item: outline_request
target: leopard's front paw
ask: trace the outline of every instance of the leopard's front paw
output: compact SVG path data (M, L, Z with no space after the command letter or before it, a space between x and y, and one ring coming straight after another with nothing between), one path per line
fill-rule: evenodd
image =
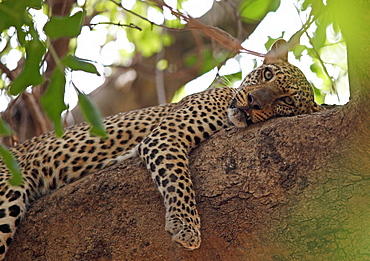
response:
M189 250L193 250L199 248L201 243L201 235L199 229L197 228L193 225L186 222L180 218L179 217L175 217L175 218L168 219L166 223L166 231L167 231L172 234L172 239L176 242L180 244L184 247Z

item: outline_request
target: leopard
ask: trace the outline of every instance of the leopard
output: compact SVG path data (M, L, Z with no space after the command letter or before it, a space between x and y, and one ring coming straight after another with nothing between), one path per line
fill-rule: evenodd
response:
M22 170L23 182L18 186L10 185L9 180L12 176L4 162L0 160L0 258L4 259L17 228L25 215L27 207L38 198L96 171L120 163L129 158L137 157L141 159L148 170L163 199L166 212L165 217L165 229L171 234L174 241L189 250L198 249L201 244L200 219L196 205L195 194L189 168L188 154L192 149L215 133L226 128L243 128L276 117L292 116L322 111L323 107L315 102L312 87L301 70L288 62L288 53L286 40L280 39L274 43L265 58L262 65L256 68L246 76L238 88L224 87L213 88L187 96L177 103L172 103L121 113L102 119L108 135L107 139L95 136L89 132L90 127L86 122L67 128L60 139L52 132L46 133L28 140L10 149Z

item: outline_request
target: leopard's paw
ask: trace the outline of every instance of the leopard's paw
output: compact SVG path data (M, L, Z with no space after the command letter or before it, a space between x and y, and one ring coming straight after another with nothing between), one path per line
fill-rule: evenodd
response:
M201 243L201 235L199 229L194 227L193 225L188 223L184 221L180 218L176 217L176 218L169 219L166 223L166 231L167 231L172 234L172 239L184 247L189 250L193 250L199 248Z

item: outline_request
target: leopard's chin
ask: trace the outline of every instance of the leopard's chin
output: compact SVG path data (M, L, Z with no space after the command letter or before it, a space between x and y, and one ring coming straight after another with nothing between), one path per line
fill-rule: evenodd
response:
M231 108L230 106L228 109L228 118L230 123L235 126L241 128L246 127L252 124L253 124L253 122L250 116L250 115L249 111L245 109L241 109L236 107Z

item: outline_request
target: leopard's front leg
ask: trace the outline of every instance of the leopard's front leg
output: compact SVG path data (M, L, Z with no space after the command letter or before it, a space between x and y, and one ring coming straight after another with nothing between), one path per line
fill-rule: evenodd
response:
M192 99L186 99L179 104L177 108L170 114L143 140L138 149L138 153L145 162L150 173L164 199L166 210L166 230L171 233L174 241L179 243L186 248L191 250L199 248L201 242L200 225L200 219L197 211L194 191L192 182L188 168L188 152L196 145L217 131L228 126L227 123L226 112L229 102L229 96L225 95L219 96L215 95L219 90L214 90L191 96Z
M166 230L173 235L173 240L181 244L188 249L197 249L200 245L200 221L196 207L195 196L193 189L193 185L188 170L188 160L187 153L189 144L176 134L163 131L163 129L156 129L153 133L144 140L139 147L139 153L144 160L158 188L164 199L166 210Z

